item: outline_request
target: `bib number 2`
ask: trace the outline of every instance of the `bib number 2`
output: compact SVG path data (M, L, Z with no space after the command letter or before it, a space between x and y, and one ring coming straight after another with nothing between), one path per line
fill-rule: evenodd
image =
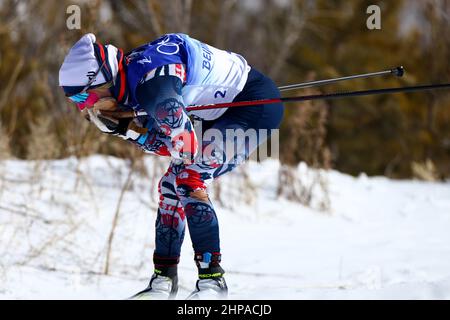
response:
M220 97L219 96L222 98L225 98L226 92L226 90L223 91L217 90L214 95L214 99L215 97L216 99Z

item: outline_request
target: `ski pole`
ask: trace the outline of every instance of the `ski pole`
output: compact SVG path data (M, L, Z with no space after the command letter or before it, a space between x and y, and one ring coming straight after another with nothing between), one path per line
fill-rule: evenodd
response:
M337 78L326 79L324 80L319 80L308 82L302 83L283 86L278 87L279 91L286 91L295 89L306 88L334 83L339 82L357 79L364 78L374 77L388 75L394 75L398 77L402 77L405 72L404 66L398 66L398 67L383 71L355 75ZM148 115L142 111L133 112L135 111L121 111L120 114L118 112L114 112L116 118L119 117L123 118L140 116L143 115ZM112 116L111 111L103 111L102 113L106 116ZM189 112L189 106L188 109Z
M225 108L250 106L254 105L269 104L293 102L298 102L318 100L328 100L349 97L367 96L385 94L403 93L434 90L450 88L450 83L446 83L442 84L435 84L414 86L387 88L355 91L328 93L324 94L306 95L300 96L255 100L213 104L187 106L186 111L192 111L205 110ZM147 111L102 111L102 115L118 118L130 118L147 115Z
M293 102L298 102L318 100L328 100L349 97L367 96L384 94L405 93L450 88L450 83L446 83L444 84L435 84L415 86L400 87L376 89L356 91L340 92L322 94L308 95L292 97L288 97L247 101L225 103L204 105L189 106L185 109L188 111L192 111L225 108L250 106L254 105Z
M285 91L302 88L306 88L323 85L344 81L352 80L356 79L374 77L388 75L393 75L398 77L402 77L404 75L405 71L403 66L400 66L389 70L377 72L362 74L330 79L314 81L296 84L277 87L281 91Z

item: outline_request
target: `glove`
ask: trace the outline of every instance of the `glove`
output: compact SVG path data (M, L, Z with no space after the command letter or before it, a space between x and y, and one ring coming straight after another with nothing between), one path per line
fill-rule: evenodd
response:
M101 114L101 110L113 111L117 110L118 106L117 102L114 98L108 97L110 98L103 98L97 101L91 108L87 108L83 110L86 119L97 126L98 129L104 133L113 134L117 131L119 124L119 120L115 119L111 117L107 117Z
M113 117L102 114L102 111L114 111L118 110L118 106L117 101L113 98L103 98L94 104L93 108L84 109L87 111L86 118L91 122L96 125L99 130L105 133L118 136L126 140L130 139L133 140L137 140L142 134L146 134L148 129L143 127L137 119L117 119Z
M118 132L119 126L119 120L109 117L107 117L101 114L101 112L96 110L92 108L88 109L87 110L88 115L87 119L92 123L96 125L99 130L105 133L112 134L120 133Z

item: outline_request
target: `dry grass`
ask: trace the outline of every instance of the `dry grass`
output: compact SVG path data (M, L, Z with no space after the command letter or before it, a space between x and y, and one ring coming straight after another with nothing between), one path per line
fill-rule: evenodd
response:
M11 149L9 136L6 131L3 127L1 121L0 124L0 160L3 160L11 158Z

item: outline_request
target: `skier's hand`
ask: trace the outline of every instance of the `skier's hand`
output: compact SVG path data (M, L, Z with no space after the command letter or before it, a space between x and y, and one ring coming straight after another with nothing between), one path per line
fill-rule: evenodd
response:
M117 132L119 125L119 120L109 117L102 115L100 111L99 111L92 108L86 110L87 114L86 118L92 123L101 131L105 133L112 134L118 133Z
M91 122L95 124L99 130L105 133L118 136L126 140L137 140L142 135L147 133L148 129L144 127L135 119L117 119L110 117L104 115L100 112L95 111L95 109L88 109L88 115L87 119Z
M108 97L98 100L94 105L86 108L82 111L84 114L86 119L92 123L101 131L105 133L112 134L117 131L119 124L119 120L104 115L103 116L101 112L105 110L110 111L114 111L118 109L117 101L113 98Z
M94 124L101 131L108 134L116 135L126 140L130 139L132 140L136 140L143 134L147 133L147 129L143 127L137 119L117 119L113 116L102 113L107 111L110 112L119 110L117 102L114 98L104 98L96 102L93 107L85 109L87 119Z

